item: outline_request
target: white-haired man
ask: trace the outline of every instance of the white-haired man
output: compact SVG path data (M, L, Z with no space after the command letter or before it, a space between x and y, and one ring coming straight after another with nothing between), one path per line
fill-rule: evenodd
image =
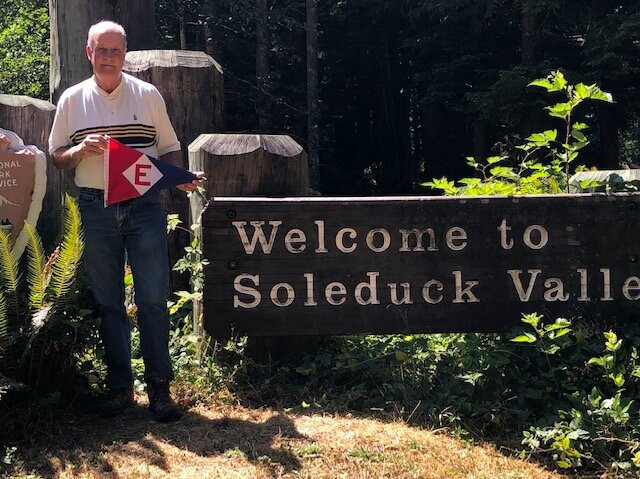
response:
M173 373L168 351L169 321L166 305L169 275L166 236L166 217L157 194L147 195L103 208L104 181L102 157L110 136L153 157L175 164L181 164L180 144L168 117L164 101L155 87L122 72L126 49L126 33L121 25L106 20L92 26L88 33L86 53L93 69L92 77L66 90L60 98L49 140L49 150L55 165L62 169L75 168L75 181L80 188L79 203L85 235L85 266L90 278L92 290L101 315L100 334L106 352L108 394L101 409L103 415L113 417L135 403L132 386L130 327L124 304L123 268L126 255L133 272L141 350L145 366L145 378L151 411L157 420L168 421L180 417L180 409L171 398L169 388ZM192 191L201 183L200 179L177 187L184 191Z

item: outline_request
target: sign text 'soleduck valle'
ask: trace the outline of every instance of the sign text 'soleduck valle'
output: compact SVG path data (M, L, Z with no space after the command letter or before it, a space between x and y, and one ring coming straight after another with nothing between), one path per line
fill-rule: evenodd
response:
M634 316L640 308L640 271L637 264L640 251L640 195L566 195L507 198L443 198L421 197L379 198L265 199L234 198L216 199L204 215L204 256L210 260L205 289L205 323L212 335L223 335L232 330L249 335L382 333L393 332L497 331L507 329L518 322L521 313L537 311L549 315L577 317L598 317L607 314Z

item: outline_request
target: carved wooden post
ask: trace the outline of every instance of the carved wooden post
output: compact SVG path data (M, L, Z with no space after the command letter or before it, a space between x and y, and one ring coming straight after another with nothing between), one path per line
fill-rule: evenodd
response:
M127 52L124 71L156 86L165 100L169 116L182 146L183 154L183 166L188 169L187 148L203 131L224 131L223 104L223 76L221 66L212 58L203 52L166 50L149 50ZM189 204L185 194L175 189L170 189L162 193L168 212L178 213L185 224L189 224ZM169 258L172 265L184 254L183 248L191 241L185 232L176 231L169 237ZM172 280L173 287L186 288L185 279L180 275L173 275Z
M190 169L204 171L208 180L205 185L207 197L234 196L307 196L309 185L309 176L307 156L302 147L289 136L280 135L218 134L201 134L189 147ZM251 339L251 355L258 360L263 362L292 353L304 351L313 340L309 338L264 337ZM191 200L192 217L197 218L202 210L202 199L192 195ZM198 320L202 310L200 305L194 305L194 332L201 333L202 324ZM202 233L199 229L197 233L202 243ZM218 258L206 258L215 262ZM215 310L206 313L215 315ZM215 267L227 267L219 264Z
M64 187L65 177L61 171L55 168L48 154L48 137L55 113L55 106L49 102L24 96L8 95L0 95L0 127L13 131L21 137L25 144L33 144L47 155L47 183L46 194L43 201L42 213L39 218L37 225L38 230L42 237L45 249L49 250L55 242L60 231L61 223L62 197ZM73 182L73 176L68 174L68 181Z
M154 46L155 30L155 0L136 0L135 2L123 0L49 0L51 57L50 64L50 88L52 101L56 103L60 95L66 88L91 76L91 68L85 53L85 49L88 30L91 25L103 19L112 20L122 24L127 32L128 50L152 48Z

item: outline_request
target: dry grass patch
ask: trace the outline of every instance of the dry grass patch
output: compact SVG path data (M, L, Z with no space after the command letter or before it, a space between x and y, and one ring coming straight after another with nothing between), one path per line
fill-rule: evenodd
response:
M15 465L14 474L36 473L42 477L67 478L192 478L197 477L231 479L295 478L320 479L412 478L527 479L560 477L533 464L501 455L489 446L469 446L444 434L436 434L400 423L387 423L375 420L329 415L294 415L273 411L224 406L192 409L177 423L166 425L154 423L143 408L136 409L115 420L105 420L76 414L63 417L51 431L35 442L22 463Z

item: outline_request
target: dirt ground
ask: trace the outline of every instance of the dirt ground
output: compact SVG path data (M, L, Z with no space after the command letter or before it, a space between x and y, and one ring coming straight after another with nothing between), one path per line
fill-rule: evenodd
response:
M142 404L117 419L101 419L87 413L68 412L49 430L33 440L28 450L22 450L7 477L56 478L225 478L314 478L343 478L354 479L377 478L409 478L528 479L561 477L535 464L504 456L490 446L469 445L442 432L437 433L395 422L390 423L372 419L320 414L298 415L266 409L249 409L237 406L198 407L188 411L178 423L155 424Z

